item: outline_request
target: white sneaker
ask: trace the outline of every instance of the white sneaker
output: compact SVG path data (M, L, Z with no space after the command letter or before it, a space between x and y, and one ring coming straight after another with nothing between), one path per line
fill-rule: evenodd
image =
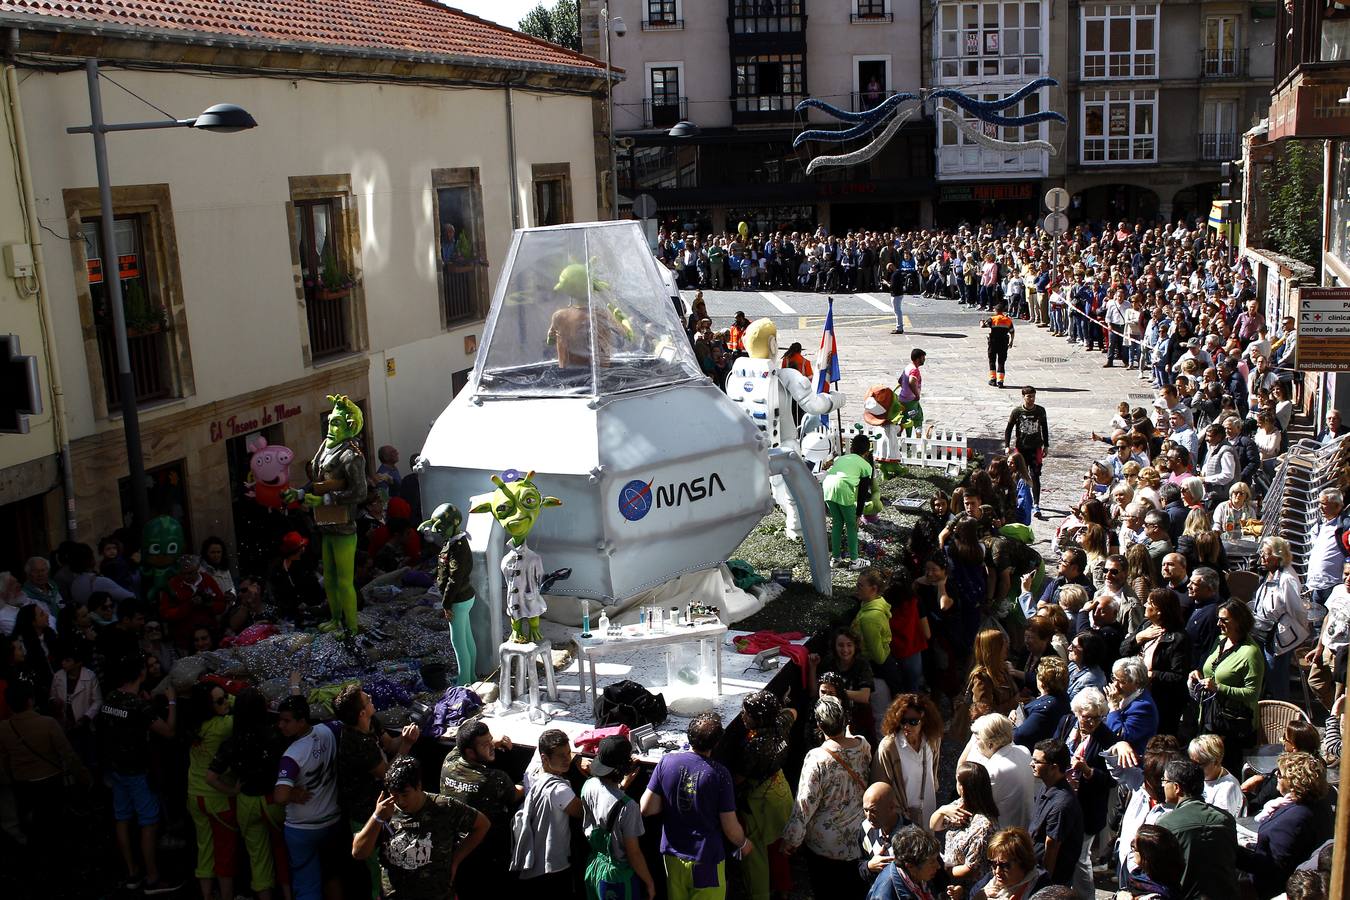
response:
M870 567L870 562L863 558L858 558L849 565L849 568L854 571L860 571Z

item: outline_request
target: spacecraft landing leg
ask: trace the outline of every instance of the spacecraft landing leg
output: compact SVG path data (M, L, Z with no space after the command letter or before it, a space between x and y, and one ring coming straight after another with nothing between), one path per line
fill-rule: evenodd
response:
M812 571L813 585L819 593L828 594L832 592L832 582L828 563L829 555L826 527L826 511L820 484L813 475L809 467L796 452L779 448L772 448L768 451L771 480L776 484L784 485L790 496L791 506L795 507L799 527Z

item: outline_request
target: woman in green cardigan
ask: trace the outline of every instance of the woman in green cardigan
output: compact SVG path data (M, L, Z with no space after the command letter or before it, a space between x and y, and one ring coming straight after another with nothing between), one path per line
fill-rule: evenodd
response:
M1189 682L1202 693L1217 692L1217 703L1231 712L1247 711L1250 721L1221 734L1224 740L1224 766L1231 769L1241 764L1243 750L1253 744L1258 724L1258 702L1261 696L1266 667L1263 653L1250 638L1254 623L1253 614L1247 605L1237 600L1229 600L1221 605L1217 614L1217 621L1220 637L1201 670L1190 672Z

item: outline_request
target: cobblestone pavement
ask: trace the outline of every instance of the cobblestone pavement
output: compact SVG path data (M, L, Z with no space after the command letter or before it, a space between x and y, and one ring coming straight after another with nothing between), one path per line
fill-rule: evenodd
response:
M894 385L915 346L926 350L923 404L926 422L963 429L977 446L1001 445L1009 413L1021 401L1020 388L1027 383L1037 387L1037 402L1046 408L1052 445L1044 465L1041 503L1044 519L1032 521L1039 550L1049 563L1058 559L1051 546L1056 529L1082 491L1082 478L1091 460L1105 455L1105 445L1091 441L1091 432L1107 430L1117 402L1128 399L1131 406L1149 405L1153 393L1134 370L1101 368L1106 355L1086 352L1028 322L1018 321L1004 389L988 386L986 335L979 322L987 315L946 300L907 296L903 303L906 334L890 334L895 325L889 297L882 293L835 296L835 329L842 375L840 387L848 399L842 415L846 429L861 418L861 400L870 386L880 383ZM772 316L778 325L780 349L800 341L811 359L819 345L828 304L826 295L776 291L771 300L756 292L703 292L716 329L725 329L738 309L750 317ZM960 748L943 746L942 779L950 783ZM1115 894L1105 879L1098 877L1097 899L1110 900ZM809 897L809 890L798 889L792 897ZM684 292L687 305L694 292Z
M948 300L908 296L904 299L905 335L893 335L894 321L887 294L835 295L835 326L842 376L841 388L848 399L842 414L846 428L861 417L861 399L872 384L893 385L915 346L927 350L923 404L926 422L963 429L980 445L1002 440L1009 413L1021 401L1020 388L1029 383L1038 389L1037 401L1046 408L1052 445L1044 466L1041 505L1046 519L1032 523L1039 540L1049 540L1069 507L1081 494L1083 476L1091 459L1105 455L1105 445L1091 441L1090 432L1106 430L1117 403L1127 399L1131 406L1149 405L1153 392L1133 371L1122 368L1102 369L1105 354L1085 352L1029 322L1017 321L1014 346L1008 357L1006 388L989 387L983 314ZM827 302L826 295L772 291L773 303L756 292L703 292L716 328L724 328L738 309L752 318L770 314L778 324L780 349L800 340L809 357L819 346ZM1038 546L1049 557L1047 544ZM685 291L686 304L694 293Z

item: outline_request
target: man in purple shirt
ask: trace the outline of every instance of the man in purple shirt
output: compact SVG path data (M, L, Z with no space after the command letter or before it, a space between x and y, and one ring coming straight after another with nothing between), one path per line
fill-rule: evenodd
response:
M733 782L728 768L710 758L724 732L718 715L710 713L693 718L686 731L691 751L666 754L656 767L640 802L643 817L660 815L662 828L661 846L667 878L667 896L672 900L689 900L696 895L702 900L726 897L723 836L742 858L755 850L737 819Z

